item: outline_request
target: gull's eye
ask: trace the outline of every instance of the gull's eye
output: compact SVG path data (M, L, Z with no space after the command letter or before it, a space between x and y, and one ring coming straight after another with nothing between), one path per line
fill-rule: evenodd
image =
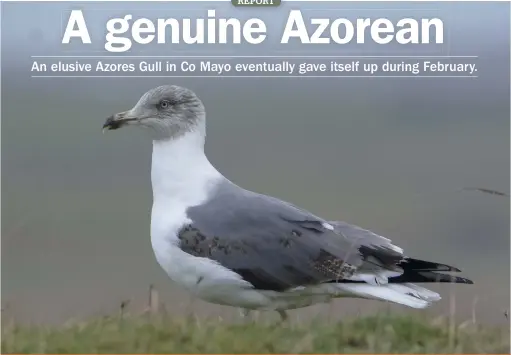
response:
M166 109L170 106L170 102L167 100L163 100L159 103L159 107L162 109Z

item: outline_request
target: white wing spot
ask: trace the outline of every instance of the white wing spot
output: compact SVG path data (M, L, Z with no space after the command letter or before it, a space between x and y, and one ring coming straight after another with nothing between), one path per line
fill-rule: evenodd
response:
M391 249L395 251L400 254L403 254L404 252L405 251L401 248L395 245L391 244L390 245Z
M322 226L326 229L330 230L334 230L334 227L330 224L325 222L321 224L323 225Z

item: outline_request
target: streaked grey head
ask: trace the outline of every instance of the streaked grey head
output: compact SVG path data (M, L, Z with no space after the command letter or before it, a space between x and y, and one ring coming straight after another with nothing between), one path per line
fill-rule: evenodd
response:
M106 121L103 126L103 129L113 130L121 127L130 125L143 127L148 129L151 133L152 138L157 140L162 139L176 138L188 132L195 130L205 130L205 109L203 104L194 92L186 88L173 85L163 85L150 90L143 95L132 109L112 115Z

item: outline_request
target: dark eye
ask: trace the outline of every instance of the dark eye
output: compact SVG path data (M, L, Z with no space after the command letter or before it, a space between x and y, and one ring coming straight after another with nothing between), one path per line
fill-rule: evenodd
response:
M159 103L159 107L162 109L166 109L170 106L170 102L167 100L163 100Z

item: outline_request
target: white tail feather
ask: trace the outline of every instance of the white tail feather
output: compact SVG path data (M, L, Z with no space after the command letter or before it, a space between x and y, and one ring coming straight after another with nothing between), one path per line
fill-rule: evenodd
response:
M394 287L399 285L407 287L412 289L415 290L420 297L430 302L440 301L441 297L438 293L417 285L416 284L408 283L404 283L402 284L392 284Z
M414 308L426 308L432 302L441 299L440 295L432 291L413 284L387 284L378 286L362 283L337 283L335 286L337 290L342 292L341 297L357 297L392 302Z

